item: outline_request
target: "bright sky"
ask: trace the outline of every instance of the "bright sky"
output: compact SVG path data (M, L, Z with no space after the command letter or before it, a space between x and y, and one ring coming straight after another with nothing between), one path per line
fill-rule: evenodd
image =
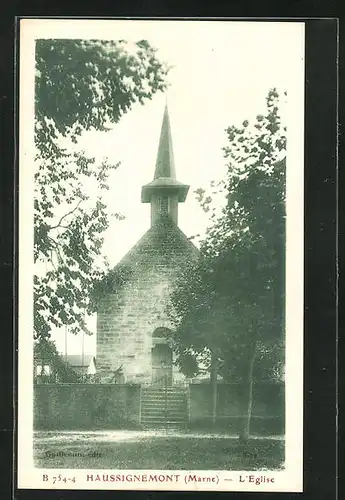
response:
M226 143L225 127L242 123L244 119L252 119L265 110L265 98L270 88L276 87L282 91L287 90L289 100L296 90L296 85L304 85L295 76L300 70L304 44L302 23L193 21L189 22L125 21L48 21L39 37L80 38L78 37L124 39L134 42L144 38L158 49L158 57L173 67L169 75L170 88L167 95L177 176L178 180L191 186L185 203L179 205L179 225L188 236L205 231L207 221L192 192L199 187L207 188L210 181L224 177L225 165L221 149ZM166 96L159 94L144 106L137 105L111 131L104 133L91 132L84 135L79 143L87 153L100 159L107 157L110 162L121 162L121 166L113 176L108 202L112 210L122 212L126 217L124 221L114 221L107 234L104 249L111 263L115 265L149 227L149 205L139 203L141 186L152 180ZM68 354L81 353L81 338L68 338ZM85 337L85 353L95 353L96 337ZM63 331L58 331L53 337L60 351L65 349ZM85 35L85 22L89 24Z

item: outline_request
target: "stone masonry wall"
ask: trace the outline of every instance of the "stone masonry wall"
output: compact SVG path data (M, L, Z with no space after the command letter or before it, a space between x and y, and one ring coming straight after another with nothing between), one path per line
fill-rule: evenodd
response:
M285 418L285 387L283 383L279 382L275 383L263 382L254 382L253 389L253 402L251 420L251 432L263 435L278 434L284 434ZM241 400L243 396L243 392L240 384L234 383L219 383L217 386L217 404L216 421L217 429L225 429L229 432L234 434L238 433L242 425L241 406ZM198 384L191 384L189 387L190 403L189 408L189 421L191 428L203 428L212 427L212 396L213 388L210 383L202 383Z
M135 428L139 425L140 405L140 385L102 384L34 384L34 429L46 429L50 430L61 429L126 429Z
M132 271L129 281L116 293L109 294L103 301L97 315L97 374L100 381L106 381L112 373L122 365L124 376L124 382L150 382L152 374L151 361L151 350L153 346L152 336L155 329L159 327L171 328L166 311L170 291L176 278L177 273L186 262L196 256L196 252L189 242L185 242L176 226L168 226L168 229L161 227L151 232L134 253L127 261ZM174 376L175 380L178 375L175 370Z

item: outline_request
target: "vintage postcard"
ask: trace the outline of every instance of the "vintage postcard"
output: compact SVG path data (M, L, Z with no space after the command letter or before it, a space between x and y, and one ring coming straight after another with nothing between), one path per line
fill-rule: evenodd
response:
M54 489L303 492L303 330L304 24L300 22L211 20L37 19L20 20L19 255L18 488Z

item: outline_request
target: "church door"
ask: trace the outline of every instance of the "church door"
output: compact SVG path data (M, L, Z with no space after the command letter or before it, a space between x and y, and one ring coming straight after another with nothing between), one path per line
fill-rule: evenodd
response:
M152 352L152 384L155 384L159 386L164 386L166 382L166 384L170 386L172 385L172 364L173 360L172 355L172 349L166 344L157 344L153 347Z

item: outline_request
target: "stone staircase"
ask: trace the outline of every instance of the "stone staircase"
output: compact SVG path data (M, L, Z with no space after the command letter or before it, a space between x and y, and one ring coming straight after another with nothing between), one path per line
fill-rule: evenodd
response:
M144 387L141 391L140 422L143 427L147 429L160 429L164 428L171 429L177 429L186 428L188 421L187 398L185 389L177 387L164 387L160 388Z

